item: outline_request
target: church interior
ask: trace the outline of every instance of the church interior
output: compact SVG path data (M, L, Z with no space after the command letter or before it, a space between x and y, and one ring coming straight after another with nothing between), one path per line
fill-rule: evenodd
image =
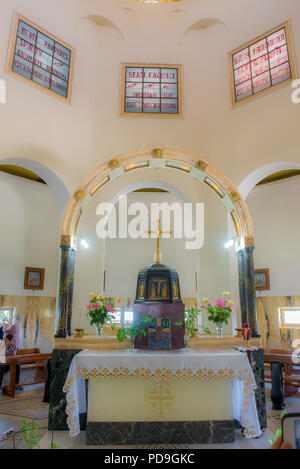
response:
M300 448L300 221L298 215L300 191L300 79L300 1L296 0L51 0L0 0L0 215L0 449L91 449L172 450Z

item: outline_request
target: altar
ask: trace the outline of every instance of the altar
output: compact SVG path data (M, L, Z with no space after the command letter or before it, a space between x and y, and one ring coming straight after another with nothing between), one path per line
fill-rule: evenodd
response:
M265 396L261 380L263 364L262 350L257 351L260 358L254 360L246 354L237 350L238 337L234 337L230 347L225 347L226 339L217 339L213 349L206 348L207 341L202 338L193 339L193 345L185 341L186 309L181 296L180 282L178 272L161 262L160 237L163 233L158 219L157 224L154 263L140 269L137 278L136 296L133 305L133 330L128 326L123 329L131 339L131 350L118 348L105 349L105 339L98 339L94 345L88 337L79 336L79 343L72 346L74 339L64 339L62 346L67 346L66 353L57 351L54 355L53 366L55 370L51 384L49 420L49 427L55 429L64 429L65 417L71 438L77 436L82 429L86 430L86 444L103 446L120 445L189 444L234 443L236 429L240 428L246 438L259 437L265 425L262 414L264 405L260 405L258 417L257 402L262 404ZM58 392L63 386L64 400ZM67 363L71 363L66 377ZM76 354L77 347L82 350ZM62 387L62 375L65 380Z
M261 433L254 394L256 383L247 355L236 350L198 350L185 349L170 351L125 350L107 351L83 350L73 358L63 390L66 394L67 406L66 411L70 436L74 437L80 433L80 414L87 412L86 441L87 445L103 445L172 444L228 443L234 442L235 429L235 421L240 422L245 438L259 437ZM86 401L86 380L88 380L88 405Z

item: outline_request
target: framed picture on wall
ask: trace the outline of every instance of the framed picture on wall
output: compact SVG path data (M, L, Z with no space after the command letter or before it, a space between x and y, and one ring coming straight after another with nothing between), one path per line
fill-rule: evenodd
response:
M260 291L263 290L270 290L270 286L269 269L267 268L263 269L257 269L254 271L255 281L255 286L256 290Z
M43 268L26 267L25 269L24 288L24 289L37 290L43 290L44 288L44 283L45 269Z

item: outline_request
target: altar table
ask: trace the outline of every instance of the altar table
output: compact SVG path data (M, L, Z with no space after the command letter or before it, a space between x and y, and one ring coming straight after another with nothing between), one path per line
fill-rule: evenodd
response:
M171 428L178 433L181 425L185 432L210 431L216 423L221 425L218 431L222 429L222 423L239 420L246 438L260 437L261 433L257 412L254 392L256 384L247 355L235 350L196 350L185 349L176 351L147 351L139 350L117 351L94 351L84 350L73 357L66 382L63 389L66 394L67 406L67 420L70 436L74 437L80 433L79 414L86 412L86 393L85 380L89 379L88 412L88 425L97 432L97 423L104 433L119 434L128 430L140 434L165 428L165 432L169 432ZM206 428L200 423L210 423ZM172 427L165 426L172 423Z

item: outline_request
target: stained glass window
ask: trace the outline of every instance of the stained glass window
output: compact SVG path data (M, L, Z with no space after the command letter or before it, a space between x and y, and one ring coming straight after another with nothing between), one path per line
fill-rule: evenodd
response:
M278 27L254 41L230 54L231 58L233 89L233 102L238 103L265 90L272 88L289 80L294 77L294 73L290 47L288 23Z
M73 57L73 49L63 44L63 43L19 15L16 15L14 19L15 23L14 33L12 39L10 61L8 71L20 76L69 101L71 97L71 84Z
M123 72L124 79L123 82L123 91L122 114L172 115L177 116L181 115L180 88L180 66L175 66L151 65L147 66L131 65L124 65Z

